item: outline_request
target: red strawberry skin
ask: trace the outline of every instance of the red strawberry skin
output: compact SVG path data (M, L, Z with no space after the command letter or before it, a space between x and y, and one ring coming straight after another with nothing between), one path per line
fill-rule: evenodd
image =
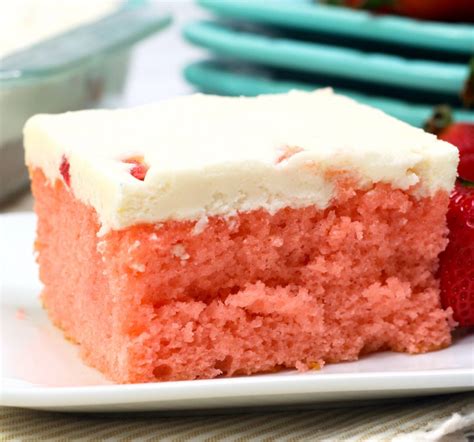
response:
M471 0L390 0L389 2L392 6L392 11L397 14L425 20L450 21L461 21L472 22L474 19L474 2Z
M459 179L451 196L447 219L449 230L449 243L446 249L440 256L441 301L444 308L452 307L454 314L454 318L462 327L474 326L474 187L465 185Z
M449 21L474 22L474 2L471 0L318 0L321 2L336 5L342 5L358 9L368 9L380 13L388 13L401 15L424 20Z
M472 123L458 122L460 123L453 123L443 130L437 137L454 145L459 148L460 162L458 168L458 176L467 181L474 182L474 124Z

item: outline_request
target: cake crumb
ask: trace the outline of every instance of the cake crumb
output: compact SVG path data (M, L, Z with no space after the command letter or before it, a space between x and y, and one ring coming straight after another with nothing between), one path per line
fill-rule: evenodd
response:
M273 246L278 248L282 246L283 246L284 242L282 238L280 237L276 237L272 239L272 244Z
M298 361L295 363L295 367L298 371L303 372L308 371L310 369L309 365L300 361Z
M198 220L194 226L192 231L192 235L194 236L198 235L204 231L208 223L208 218L207 216L203 216Z
M237 230L240 224L238 218L236 217L230 217L227 219L227 223L229 230L229 231L233 232Z
M173 246L171 250L173 255L176 257L181 259L182 260L187 260L191 257L190 256L186 251L185 247L181 244L177 244Z
M194 339L193 322L189 321L185 326L183 330L183 338L185 342L189 343L193 342Z
M106 241L103 240L98 242L96 248L97 252L101 254L104 254L106 246Z
M16 311L16 319L21 320L25 320L26 318L26 313L24 309L20 307Z
M308 365L311 370L321 370L321 369L323 366L323 364L319 362L313 361L314 362L310 362Z
M364 236L364 228L362 224L360 223L355 223L355 228L356 238L359 240L363 240Z
M149 240L152 241L157 241L158 239L158 237L156 233L152 233L151 235L150 233Z
M137 240L128 248L128 252L129 254L140 246L141 242L138 240Z
M141 273L145 272L145 265L140 263L131 263L128 267L135 271Z

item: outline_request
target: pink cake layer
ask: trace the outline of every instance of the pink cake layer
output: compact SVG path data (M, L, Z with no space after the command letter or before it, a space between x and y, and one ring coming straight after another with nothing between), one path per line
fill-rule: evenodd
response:
M83 359L112 379L121 383L205 378L272 371L287 367L303 370L322 367L326 363L354 360L363 354L385 349L413 353L435 350L450 345L450 314L440 307L438 282L435 278L439 253L446 246L445 216L449 194L441 191L431 198L417 199L407 192L380 183L366 190L354 190L350 179L339 178L337 196L326 210L310 207L298 209L286 208L272 215L262 210L241 213L230 219L210 217L206 225L190 221L168 221L158 224L143 224L97 236L100 227L95 210L74 198L73 193L60 182L49 184L40 170L31 172L38 217L37 247L41 279L44 284L42 299L51 318L68 337L79 344Z

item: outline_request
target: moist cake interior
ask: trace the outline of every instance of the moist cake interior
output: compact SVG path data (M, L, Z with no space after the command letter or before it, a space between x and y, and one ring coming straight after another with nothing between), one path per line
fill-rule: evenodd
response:
M238 214L232 218L210 217L205 224L194 221L173 221L141 224L98 237L99 224L96 211L76 199L61 180L51 185L40 170L33 170L32 179L38 217L37 249L39 253L40 275L45 287L41 298L53 322L64 330L67 337L78 343L84 359L117 382L140 382L206 378L263 372L295 367L301 370L320 368L326 363L354 360L362 354L384 349L413 353L439 349L450 344L450 314L440 307L438 282L434 277L438 254L446 245L445 213L449 194L440 191L433 197L420 199L405 191L378 183L365 190L354 190L350 178L338 179L337 196L325 211L312 207L283 209L274 214L259 210Z

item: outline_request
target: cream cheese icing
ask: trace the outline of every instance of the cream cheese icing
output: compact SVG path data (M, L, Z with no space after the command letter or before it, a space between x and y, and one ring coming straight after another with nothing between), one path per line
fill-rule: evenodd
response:
M29 168L41 168L49 180L61 179L60 164L65 157L70 165L71 188L77 198L95 208L102 226L101 233L143 222L158 222L170 219L201 219L211 215L232 216L237 212L261 208L274 212L286 206L301 207L313 204L321 208L327 207L334 195L334 183L326 171L342 170L352 173L361 189L375 182L390 183L394 188L407 189L416 184L419 195L432 195L439 190L450 191L455 179L459 153L455 147L383 113L326 89L316 91L234 98L198 94L131 109L115 110L91 110L52 115L36 115L29 120L24 129L26 161ZM133 166L125 161L140 156L148 169L144 180L137 179L129 172Z

